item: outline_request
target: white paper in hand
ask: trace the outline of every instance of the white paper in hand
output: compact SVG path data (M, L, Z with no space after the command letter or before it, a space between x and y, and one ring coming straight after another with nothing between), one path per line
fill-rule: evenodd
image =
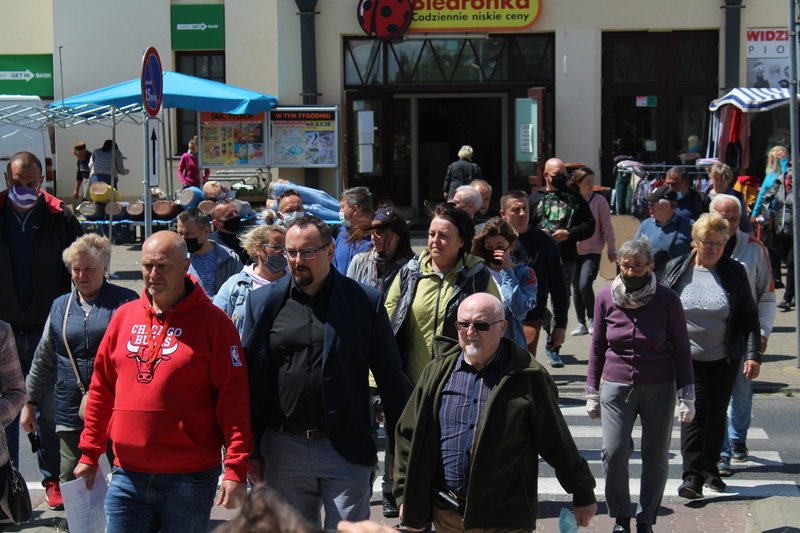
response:
M92 489L88 489L84 477L60 485L68 524L71 531L78 531L82 533L103 533L105 529L104 503L107 490L107 480L102 468L98 468Z

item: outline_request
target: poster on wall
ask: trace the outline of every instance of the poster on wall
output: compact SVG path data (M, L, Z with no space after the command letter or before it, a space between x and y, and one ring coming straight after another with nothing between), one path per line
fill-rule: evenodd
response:
M287 168L332 168L338 166L338 107L280 107L269 111L269 161L271 166Z
M746 33L747 87L756 88L789 88L790 72L789 47L789 33L787 27L748 27Z
M200 128L200 166L209 168L220 167L261 167L266 165L266 152L264 134L265 113L237 115L232 114L209 112L200 112L199 116Z

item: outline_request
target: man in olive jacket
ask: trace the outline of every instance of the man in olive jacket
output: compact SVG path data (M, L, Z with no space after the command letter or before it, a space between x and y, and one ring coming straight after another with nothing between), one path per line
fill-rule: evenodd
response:
M396 436L394 493L402 510L403 525L419 529L432 521L437 531L459 531L473 529L507 529L528 531L536 528L538 456L542 456L555 470L562 487L573 495L574 511L579 525L586 527L596 512L595 481L586 462L580 455L559 409L557 390L550 376L531 355L503 336L506 328L502 304L493 295L478 293L467 298L459 305L457 318L458 342L439 336L434 341L435 358L425 369L397 425Z

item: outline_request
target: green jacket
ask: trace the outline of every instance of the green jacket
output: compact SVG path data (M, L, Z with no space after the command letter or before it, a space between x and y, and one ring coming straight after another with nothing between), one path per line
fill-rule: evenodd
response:
M565 491L572 494L575 505L581 506L593 504L595 481L585 460L581 457L559 409L557 389L551 377L528 352L521 349L510 339L502 337L500 349L509 350L508 366L504 375L490 393L476 440L469 477L463 521L464 529L486 528L534 529L537 515L538 455L554 468L558 479ZM457 341L444 337L434 339L435 359L426 367L405 408L396 429L394 494L404 506L404 525L419 528L432 521L432 490L441 480L439 410L441 403L441 392L462 352Z

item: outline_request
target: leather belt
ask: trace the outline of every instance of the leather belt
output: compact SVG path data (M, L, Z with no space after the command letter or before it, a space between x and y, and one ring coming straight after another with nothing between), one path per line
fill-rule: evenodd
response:
M315 429L297 430L293 429L280 425L281 426L276 426L276 430L280 433L284 433L296 436L310 440L316 440L325 438L329 438L327 432L320 430Z

